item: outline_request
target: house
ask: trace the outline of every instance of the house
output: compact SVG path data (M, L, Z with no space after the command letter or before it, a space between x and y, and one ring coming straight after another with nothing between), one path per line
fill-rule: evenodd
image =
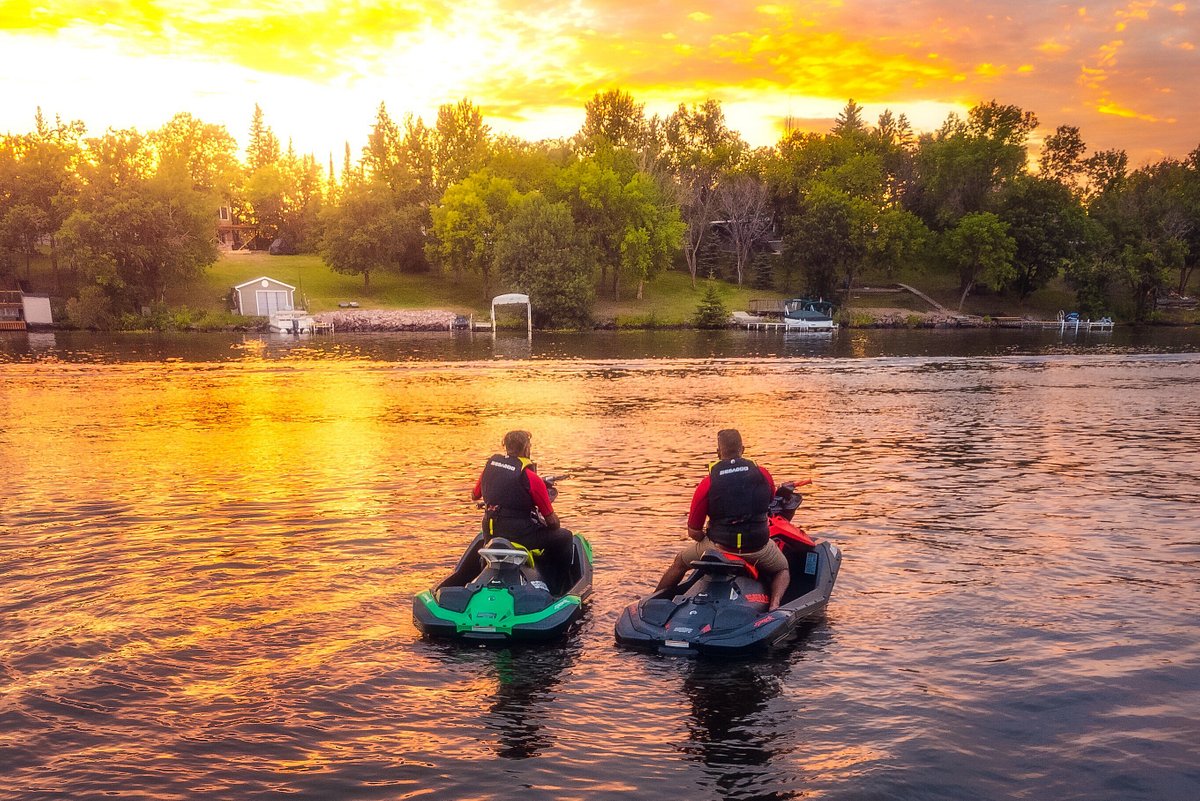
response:
M26 330L26 324L24 319L23 304L20 291L11 290L0 290L0 330Z
M239 223L236 215L229 205L221 205L218 210L218 219L216 229L216 234L218 249L224 251L250 250L256 247L262 247L260 240L261 233L259 225Z
M236 313L251 316L270 316L273 312L294 310L294 297L295 287L268 277L262 276L233 287L234 304Z

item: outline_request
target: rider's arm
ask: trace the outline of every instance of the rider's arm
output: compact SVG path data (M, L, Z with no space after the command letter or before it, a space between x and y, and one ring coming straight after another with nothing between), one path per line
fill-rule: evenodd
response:
M687 525L689 538L700 542L704 536L703 526L708 513L708 494L711 483L710 477L706 476L699 484L694 493L689 513Z
M559 528L559 520L552 507L548 490L543 480L534 471L526 470L525 474L528 478L531 497L536 507L546 521L548 528Z
M773 479L771 475L765 467L759 466L760 471L766 480L771 489L772 496L774 495L776 488Z
M471 500L479 500L482 496L482 474L481 474L474 487L471 493Z

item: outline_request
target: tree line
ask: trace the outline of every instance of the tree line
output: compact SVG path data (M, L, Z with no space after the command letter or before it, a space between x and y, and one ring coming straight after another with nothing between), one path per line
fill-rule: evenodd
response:
M243 160L229 131L183 112L155 131L115 130L90 138L81 122L37 117L31 132L0 136L0 271L18 273L37 254L47 254L58 290L66 273L74 290L68 309L76 320L101 321L163 300L166 286L198 275L216 259L216 210L225 206L269 242L281 238L295 251L318 252L333 270L369 279L380 272L436 273L476 288L482 298L503 290L530 293L541 325L568 326L587 322L597 292L616 298L637 294L664 269L686 269L692 280L709 277L835 298L850 290L863 274L892 276L917 268L946 271L957 278L961 303L981 287L1023 298L1062 275L1077 294L1080 311L1095 315L1119 310L1139 320L1149 317L1163 292L1186 290L1200 253L1200 150L1132 169L1123 150L1089 151L1077 127L1059 126L1031 161L1029 140L1039 123L1033 112L992 101L949 116L936 131L917 135L904 116L885 111L871 124L851 99L827 133L789 131L772 147L752 148L728 125L718 101L680 106L668 116L648 115L629 93L616 89L595 95L586 105L584 126L571 138L533 142L494 133L471 100L441 106L432 125L412 114L395 121L381 103L361 154L345 147L340 170L283 146L256 105Z

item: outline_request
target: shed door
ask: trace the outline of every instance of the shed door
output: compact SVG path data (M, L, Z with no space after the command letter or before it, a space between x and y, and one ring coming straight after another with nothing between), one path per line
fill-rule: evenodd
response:
M257 303L260 316L268 316L272 313L292 309L287 299L287 292L279 290L257 290Z

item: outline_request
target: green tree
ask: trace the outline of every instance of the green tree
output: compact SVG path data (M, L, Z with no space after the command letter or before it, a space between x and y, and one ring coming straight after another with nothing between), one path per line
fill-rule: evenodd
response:
M1022 298L1047 285L1071 261L1081 256L1086 242L1086 216L1083 208L1066 184L1054 179L1029 176L1021 176L1008 183L997 202L997 214L1008 226L1008 233L1017 244L1013 261L1013 276L1009 284Z
M484 165L488 156L490 129L483 121L482 112L469 100L464 98L455 104L445 104L439 107L437 120L433 137L433 172L435 193L439 196L451 184L461 180Z
M619 299L623 276L641 282L663 269L678 250L684 226L675 206L661 184L652 177L636 168L633 154L626 150L606 150L576 162L559 172L556 192L570 207L579 231L590 240L598 254L603 286L611 276L611 289L614 299ZM645 229L644 249L639 251L637 245L642 235L629 236L638 229Z
M1007 225L994 214L989 212L975 212L962 216L955 226L941 235L941 246L944 258L959 272L961 296L958 308L960 312L970 291L981 281L986 281L990 286L999 287L1011 281L1015 274L1013 261L1016 251L1016 243L1007 232Z
M643 104L636 103L631 94L618 89L612 89L594 95L585 105L585 121L578 135L584 152L593 153L606 148L622 148L636 152L641 150L646 141L647 125Z
M798 212L789 219L785 231L785 260L800 266L805 276L807 290L812 294L824 297L835 296L841 288L848 290L853 284L855 274L866 258L874 211L868 203L860 198L855 198L836 188L818 182L812 188Z
M84 158L84 126L81 121L65 122L57 117L51 125L38 108L34 130L27 134L0 135L0 220L7 220L4 234L10 248L26 255L28 273L30 256L34 254L43 240L48 244L55 285L61 288L59 269L57 231L76 207L81 186L80 171Z
M25 256L26 279L30 278L31 259L38 251L38 244L42 236L49 232L49 219L41 209L31 203L12 206L0 219L0 248Z
M140 306L163 301L167 286L193 279L216 259L212 208L207 197L164 176L133 186L106 187L89 195L64 223L60 233L64 253L80 274L94 284L104 288L119 310L135 310Z
M249 134L249 141L247 147L247 165L251 172L276 163L281 155L281 143L272 130L265 122L265 116L260 106L256 103L254 109Z
M470 270L482 276L483 297L491 297L492 271L495 260L495 245L521 197L510 180L494 176L488 170L481 170L448 187L440 204L432 210L432 233L426 245L426 253L433 263L449 268L458 281L464 271Z
M320 253L325 263L336 272L363 276L365 289L369 290L371 272L397 271L403 268L404 260L411 257L414 241L420 238L420 220L409 207L397 209L386 187L377 184L363 183L349 186L339 204L325 208L323 216L323 234Z
M704 295L693 314L693 323L700 329L717 329L726 327L729 323L730 314L728 309L718 292L715 283L708 281Z
M594 267L589 248L577 230L569 208L564 203L552 203L539 193L534 193L522 199L512 219L501 234L496 246L496 264L507 285L530 296L535 321L539 327L571 327L585 325L590 319L593 291L591 277Z
M696 284L700 255L711 232L716 208L716 191L719 177L739 163L749 148L737 133L728 128L722 108L716 100L710 100L701 105L689 108L682 103L664 124L665 156L669 170L675 177L681 219L685 226L683 241L684 254L693 288Z
M942 230L953 225L963 215L986 210L995 195L1004 184L1024 171L1027 157L1026 141L1037 124L1036 116L1017 107L992 101L971 108L965 121L953 113L936 133L922 138L916 155L918 204L917 211L931 228Z
M866 243L865 252L866 261L877 269L882 270L890 279L906 266L920 263L920 256L930 240L931 234L920 218L908 211L897 208L888 208L875 215Z
M1039 173L1041 177L1061 183L1073 191L1077 191L1079 178L1083 171L1083 155L1086 150L1086 146L1077 127L1064 125L1057 128L1055 133L1045 139L1039 161Z
M1084 194L1089 204L1107 193L1118 191L1123 187L1128 175L1128 157L1124 150L1108 150L1097 152L1082 161L1082 167L1087 183Z
M846 105L836 119L831 132L836 137L864 136L868 133L867 126L862 116L862 107L850 98Z
M215 206L217 200L230 196L238 180L237 143L223 126L204 122L186 113L179 113L160 128L150 133L148 140L157 158L156 172L161 175L176 175L189 181L195 191L212 194Z

